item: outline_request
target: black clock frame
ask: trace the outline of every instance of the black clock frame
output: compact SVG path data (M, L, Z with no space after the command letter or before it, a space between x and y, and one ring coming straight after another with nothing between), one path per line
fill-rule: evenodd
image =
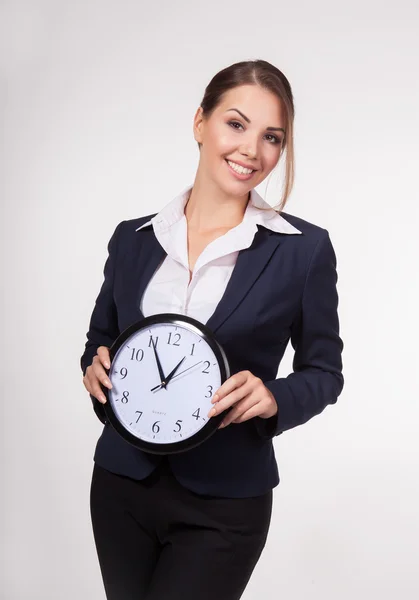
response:
M142 319L128 326L117 338L109 349L111 364L109 369L105 369L109 378L109 373L112 369L112 363L118 351L125 342L135 333L156 324L170 324L188 328L202 338L210 347L214 353L220 369L221 384L229 378L230 372L228 360L224 350L215 337L213 333L206 325L191 317L185 315L173 313L159 313ZM114 411L108 396L109 389L101 384L102 390L107 400L103 406L106 415L110 423L119 434L128 442L140 450L153 454L164 455L184 452L196 447L205 441L216 432L223 418L229 409L218 415L209 418L206 424L195 434L186 439L166 444L158 444L140 439L127 430L121 422Z

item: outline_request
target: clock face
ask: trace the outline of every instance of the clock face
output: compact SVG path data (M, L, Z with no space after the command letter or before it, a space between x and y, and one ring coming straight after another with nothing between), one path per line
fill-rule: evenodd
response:
M118 348L113 357L109 375L113 388L107 392L109 406L107 410L116 429L132 443L141 448L158 453L168 453L175 447L176 452L201 442L218 428L222 415L209 419L208 414L212 407L211 399L228 375L228 366L223 351L202 324L190 318L165 314L146 318L130 333L128 329L117 342Z

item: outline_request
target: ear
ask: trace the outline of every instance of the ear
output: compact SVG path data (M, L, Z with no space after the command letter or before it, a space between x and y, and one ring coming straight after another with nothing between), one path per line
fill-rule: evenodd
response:
M193 122L193 132L195 140L199 143L202 143L204 125L203 110L201 106L199 106L195 114Z

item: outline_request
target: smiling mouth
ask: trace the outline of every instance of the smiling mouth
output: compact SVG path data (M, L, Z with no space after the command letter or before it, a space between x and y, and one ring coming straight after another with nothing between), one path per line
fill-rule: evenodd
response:
M228 167L239 179L246 180L251 178L257 170L255 169L246 169L240 165L239 165L233 161L229 161L228 159L225 159L225 163L226 162Z
M237 163L236 162L229 159L225 159L226 161L233 169L236 168L240 170L244 169L246 172L244 173L247 174L251 174L246 171L248 171L253 172L257 169L254 169L250 167L244 167L244 166Z

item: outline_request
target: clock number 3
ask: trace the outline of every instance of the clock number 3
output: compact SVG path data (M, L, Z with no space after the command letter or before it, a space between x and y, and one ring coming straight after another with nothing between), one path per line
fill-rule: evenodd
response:
M205 395L206 398L210 398L212 397L213 387L212 385L208 385L207 388L209 388L208 391L209 391L209 395Z

